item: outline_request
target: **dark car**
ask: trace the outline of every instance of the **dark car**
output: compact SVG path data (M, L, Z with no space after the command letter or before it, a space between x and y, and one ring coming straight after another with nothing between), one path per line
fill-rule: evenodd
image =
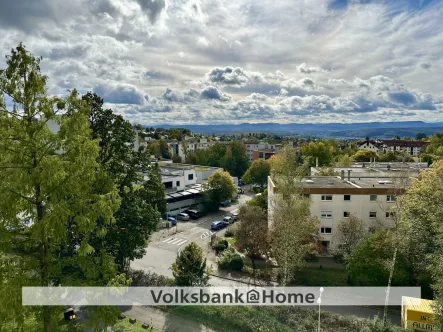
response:
M170 225L175 226L177 223L176 219L173 217L170 216L166 219L172 224Z
M212 230L219 230L225 227L226 226L224 222L222 221L217 220L217 221L212 222L210 228Z
M241 179L240 178L238 182L239 186L241 186L245 185L245 182Z
M186 210L185 213L189 215L192 219L199 219L200 217L200 212L196 210Z

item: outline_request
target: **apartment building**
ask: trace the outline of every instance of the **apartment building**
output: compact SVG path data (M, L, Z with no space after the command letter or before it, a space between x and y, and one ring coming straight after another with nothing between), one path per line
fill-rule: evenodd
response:
M253 151L253 155L252 160L254 161L258 159L262 159L267 160L277 153L277 151L275 150L259 150L257 151Z
M419 174L418 170L405 175L394 172L368 172L360 168L359 173L352 170L340 170L340 176L311 176L302 180L302 193L311 199L310 213L320 220L319 231L321 238L323 250L330 253L339 247L340 243L337 235L337 226L340 221L353 215L363 220L368 229L375 229L381 227L392 227L395 203L398 196L403 194L414 177ZM278 189L271 177L268 177L268 186L269 222L272 223L273 206Z
M418 156L423 149L425 149L428 142L419 141L399 140L366 140L358 145L358 149L363 150L370 150L376 152L385 152L394 151L403 152L408 154L412 156Z
M255 155L256 159L260 158L260 153L254 155L254 152L258 152L262 151L262 155L266 157L265 151L267 151L268 155L268 157L271 151L275 152L279 149L281 145L279 144L271 144L264 142L259 142L257 143L244 143L245 152L248 157L251 163L254 159L255 161L254 157Z

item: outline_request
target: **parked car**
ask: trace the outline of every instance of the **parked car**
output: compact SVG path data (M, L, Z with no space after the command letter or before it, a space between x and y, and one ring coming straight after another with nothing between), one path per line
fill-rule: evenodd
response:
M180 213L177 215L177 219L179 220L186 221L190 220L190 216L188 214L184 213Z
M230 200L227 200L223 202L220 204L222 207L228 207L232 205L230 204L232 204Z
M174 226L178 223L177 222L176 218L170 216L168 216L167 220L172 224L170 225Z
M224 222L218 220L213 222L212 221L210 228L212 230L219 230L225 227L226 225L225 226Z
M236 211L235 211L231 213L231 216L233 220L234 221L238 220L238 215L240 214Z
M192 219L196 219L200 218L200 212L196 210L186 210L185 213L189 215Z
M223 218L223 222L227 225L228 225L234 222L233 218L230 216L226 216Z

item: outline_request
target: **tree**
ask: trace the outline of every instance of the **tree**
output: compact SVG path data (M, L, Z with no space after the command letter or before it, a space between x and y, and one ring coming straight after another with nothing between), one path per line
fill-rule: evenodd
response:
M338 161L337 164L338 167L350 167L352 161L348 154L344 154L346 155L341 156Z
M370 162L371 158L376 158L377 156L376 152L369 150L358 150L351 158L353 161L358 162Z
M351 253L347 258L347 267L350 271L352 280L355 284L367 286L386 286L390 277L391 264L394 251L395 250L393 238L394 234L388 230L380 230L367 236L355 246ZM396 259L396 267L392 279L392 285L405 286L409 284L411 270L405 255L398 253Z
M234 167L230 172L231 176L242 177L248 168L249 166L249 157L246 155L245 150L241 142L239 141L233 141L230 145L230 149L232 157L234 161Z
M169 148L166 141L164 139L160 139L159 142L159 149L160 155L162 158L169 159L171 158L171 152L170 154Z
M411 261L416 279L422 283L431 277L436 304L436 311L437 317L435 320L438 326L443 326L443 314L442 310L443 306L443 273L441 267L441 262L443 262L443 244L442 242L443 228L441 221L443 218L443 207L441 203L441 198L443 194L443 161L436 161L429 172L422 172L419 179L413 182L401 201L402 207L400 215L400 219L404 220L409 226L403 237L407 240L407 250L408 256Z
M215 143L215 144L207 149L207 163L202 165L205 165L213 167L220 167L220 162L226 153L227 148L225 144L219 143Z
M182 250L176 260L172 265L173 276L174 276L177 286L207 286L208 284L210 270L206 268L206 259L203 259L202 249L194 242L192 242Z
M236 191L235 185L233 180L231 176L228 172L224 172L220 170L216 170L208 179L208 181L202 185L202 186L205 191L205 196L210 210L218 210L220 203L226 200L231 200Z
M321 142L312 142L305 144L301 147L301 152L304 157L309 157L309 166L315 166L316 158L318 158L318 166L329 166L333 158L333 154L334 148L320 141Z
M172 162L175 163L181 163L182 161L180 156L179 156L175 153L173 153L172 158Z
M241 221L240 225L237 230L236 235L238 242L242 245L245 250L247 255L252 261L253 275L255 280L256 260L267 254L269 248L268 233L268 219L267 212L260 208L261 207L244 205L240 208L240 212L239 214Z
M126 272L129 267L130 260L142 257L145 252L146 242L150 234L155 228L160 218L160 214L166 211L166 203L164 199L164 187L161 181L160 168L151 162L147 153L132 150L135 134L129 122L119 115L114 114L111 109L103 109L103 99L94 93L89 92L82 97L90 107L89 118L92 131L92 138L101 140L98 161L117 186L122 202L120 207L115 216L116 223L107 227L106 235L94 238L91 241L97 249L102 249L114 256L120 272ZM160 142L158 146L160 152Z
M113 215L120 203L117 191L98 163L99 153L98 141L91 139L88 117L88 107L79 97L75 89L64 99L48 96L46 88L47 77L40 73L40 59L27 52L23 45L19 44L7 58L7 68L0 71L0 96L7 95L13 100L14 107L8 109L4 100L0 99L0 203L0 274L2 307L9 310L0 310L2 324L9 320L23 328L25 310L28 317L34 316L41 324L44 331L49 331L60 316L62 308L45 307L41 308L21 307L21 286L94 285L106 285L117 275L113 259L108 253L96 250L90 244L90 237L106 233L106 228L102 226L114 223ZM95 194L95 185L104 185L100 195ZM79 246L74 249L71 245L74 238ZM60 128L50 131L49 123Z
M272 252L281 270L281 282L284 287L292 280L295 272L303 266L306 256L314 250L316 246L315 236L319 230L318 226L319 222L317 218L311 217L309 212L310 200L304 197L301 190L301 175L304 171L297 162L295 149L289 146L285 146L277 158L271 162L272 168L271 172L274 183L278 189L278 192L274 194L272 203L272 214L270 219L271 227L271 244Z
M365 237L366 231L363 221L359 218L354 215L349 216L351 217L343 219L338 223L336 235L342 252L346 255L350 254L355 246Z
M266 211L268 210L268 191L266 188L263 192L263 193L257 195L247 202L247 205L252 206L256 206Z
M339 172L335 171L333 167L321 167L318 171L317 175L320 176L338 176L339 174Z
M416 134L415 139L418 140L422 140L428 138L426 134L421 132L420 132Z
M258 159L253 162L244 175L243 179L246 183L259 185L262 189L267 183L270 172L271 166L269 162L262 159Z

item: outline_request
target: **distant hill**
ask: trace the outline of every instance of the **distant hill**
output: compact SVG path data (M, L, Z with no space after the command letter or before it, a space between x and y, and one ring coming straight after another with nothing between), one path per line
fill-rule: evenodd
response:
M307 124L295 124L261 123L257 124L251 123L244 123L236 125L231 124L211 125L158 125L154 127L162 127L167 129L180 127L190 129L192 132L210 134L214 133L218 135L225 134L252 133L257 132L272 133L284 135L292 135L297 134L303 137L308 136L325 137L348 138L360 138L369 137L390 138L396 135L413 137L419 132L423 132L430 135L436 132L443 131L443 123L427 123L420 121L404 121L402 122L381 122L359 123L329 123Z

